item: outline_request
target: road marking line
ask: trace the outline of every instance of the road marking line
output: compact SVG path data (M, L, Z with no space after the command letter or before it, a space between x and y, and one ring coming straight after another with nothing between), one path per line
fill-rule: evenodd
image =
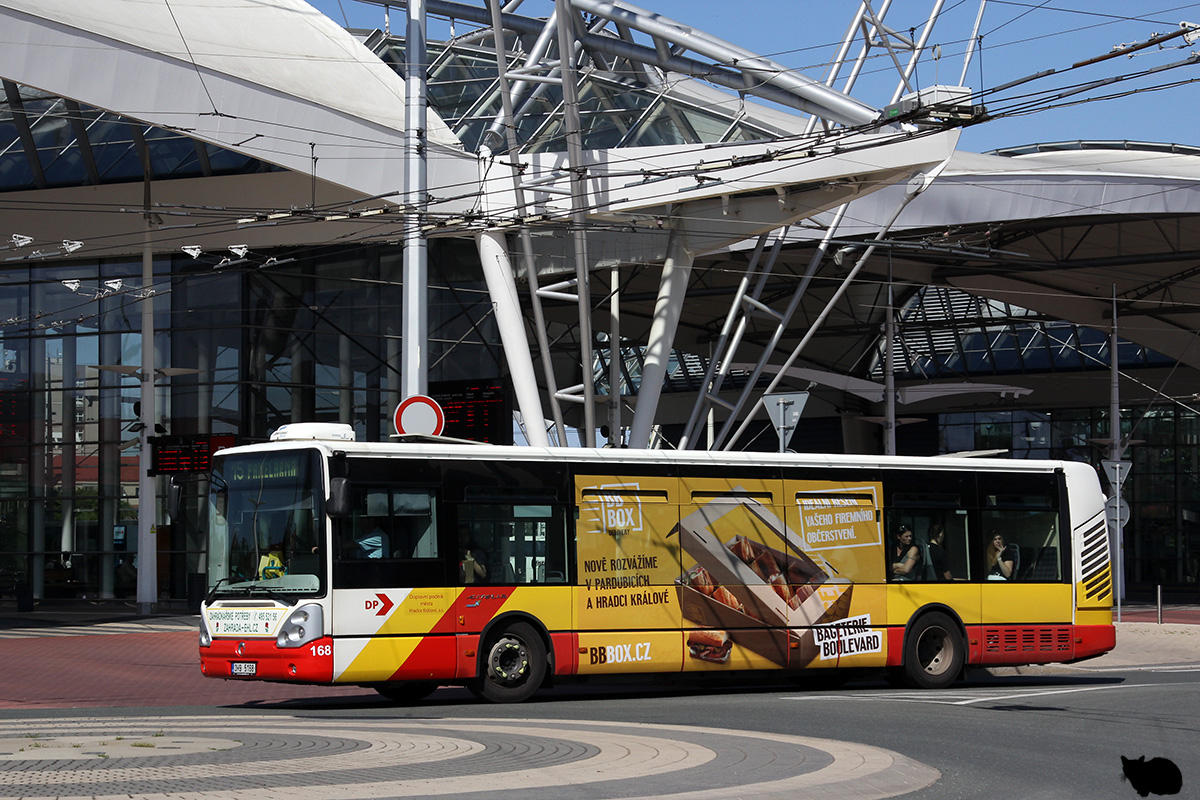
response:
M1200 664L1161 664L1157 665L1150 665L1094 668L1082 667L1075 668L1084 671L1098 673L1106 673L1140 671L1166 672L1173 671L1195 671L1200 668Z
M1113 689L1138 688L1154 686L1156 684L1121 684L1119 685L1111 685L1048 690L975 698L955 702L954 705L967 705L982 702L1019 699L1064 694L1078 693Z
M841 697L852 700L878 700L964 706L973 704L1063 694L1086 692L1108 689L1146 688L1172 685L1170 684L1121 684L1113 685L1050 689L1012 694L1002 689L980 689L986 694L946 693L932 694L896 693L886 693L851 695L825 695L831 697ZM779 698L783 700L811 700L811 697L794 696Z

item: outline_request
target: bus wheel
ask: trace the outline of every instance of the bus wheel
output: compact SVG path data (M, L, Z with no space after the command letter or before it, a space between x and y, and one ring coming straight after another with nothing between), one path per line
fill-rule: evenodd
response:
M440 684L435 681L406 681L372 686L376 692L389 700L399 703L412 703L422 700L434 692Z
M521 702L532 696L540 686L545 676L547 661L545 647L541 638L531 625L524 623L513 623L491 639L487 648L483 675L469 687L479 698L496 703L508 703Z
M965 657L965 647L957 626L947 615L939 612L931 612L917 620L907 634L904 647L904 673L908 684L914 688L931 689L946 688L955 681L962 669Z

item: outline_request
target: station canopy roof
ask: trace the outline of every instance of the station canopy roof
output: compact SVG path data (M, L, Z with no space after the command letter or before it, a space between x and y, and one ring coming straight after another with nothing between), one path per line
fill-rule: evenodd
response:
M903 213L892 235L830 317L800 363L814 370L879 378L881 365L879 334L890 274L902 316L899 369L902 379L950 379L1098 368L1105 357L1114 289L1124 338L1140 343L1121 358L1129 366L1199 365L1200 291L1193 286L1200 259L1200 150L1172 145L1080 141L1013 148L989 154L957 153L935 184ZM298 136L289 152L255 149L213 118L207 127L131 117L105 110L105 92L34 88L0 74L0 196L11 231L21 231L27 193L95 187L236 177L251 181L288 180L292 190L332 187L326 211L368 199L362 192L337 191L337 174L315 174L314 151ZM377 146L395 149L403 126L403 39L374 31L346 32L297 0L275 0L287 19L294 51L261 59L263 37L255 35L254 4L195 0L171 6L207 31L205 55L186 54L195 71L253 80L266 92L388 133ZM584 146L593 149L769 140L802 131L808 118L737 96L701 80L615 59L583 76L579 93ZM450 42L430 42L429 93L431 142L466 158L483 144L503 146L494 124L500 109L495 55L489 43L465 36ZM752 253L750 243L699 257L676 343L669 388L694 392L707 365L704 355L724 324L732 294ZM112 0L82 4L61 0L0 0L0 9L19 14L59 13L94 34L183 57L165 5L133 29L117 24ZM523 109L516 132L520 151L533 154L564 150L562 89L548 84ZM792 295L828 219L828 214L790 228L781 246L778 265L763 287L766 302L783 303ZM624 338L641 341L653 315L658 272L649 264L628 266L622 288ZM903 189L897 186L857 200L836 241L847 252L874 234ZM781 344L782 355L817 317L846 268L829 261L809 288L794 319L795 336ZM313 224L279 236L276 245L296 245L347 236L368 240L361 228ZM622 349L626 393L637 390L643 349L633 343ZM217 5L245 16L239 25L204 26ZM606 391L608 349L599 349L596 366L601 391ZM751 323L745 341L762 342L770 326ZM566 331L576 324L567 308L549 320ZM527 43L513 38L507 59L516 65ZM43 70L48 83L61 82L63 71ZM316 208L305 222L322 220Z

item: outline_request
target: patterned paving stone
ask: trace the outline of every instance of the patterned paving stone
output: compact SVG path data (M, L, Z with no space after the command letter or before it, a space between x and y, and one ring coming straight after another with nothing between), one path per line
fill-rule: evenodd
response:
M497 789L520 787L523 800L555 800L584 789L588 798L666 797L687 799L745 797L803 800L846 790L859 799L891 797L925 787L939 778L938 771L892 752L867 746L805 737L708 728L640 724L635 727L610 722L462 719L368 719L336 720L286 716L194 716L41 719L0 722L0 796L35 798L86 796L98 798L242 798L301 800L401 797L494 798Z

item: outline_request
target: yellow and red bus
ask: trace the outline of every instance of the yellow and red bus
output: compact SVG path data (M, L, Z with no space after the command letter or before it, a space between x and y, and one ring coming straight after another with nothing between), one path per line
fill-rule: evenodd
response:
M206 677L367 686L394 700L416 700L443 685L465 685L483 699L511 703L571 677L627 673L699 673L771 670L799 678L826 670L881 668L917 687L945 688L968 666L1080 661L1113 648L1111 568L1103 496L1095 471L1087 464L1055 461L531 448L444 442L357 443L349 426L305 422L281 427L271 442L227 449L214 456L207 507L209 592L202 606L199 656Z

